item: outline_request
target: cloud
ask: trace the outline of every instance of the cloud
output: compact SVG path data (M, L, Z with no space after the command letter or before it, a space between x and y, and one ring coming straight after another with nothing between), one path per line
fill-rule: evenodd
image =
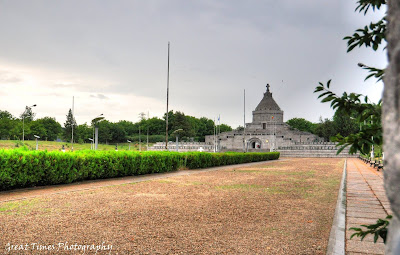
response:
M18 83L23 81L23 78L18 74L8 71L4 70L0 70L0 83Z
M109 99L109 98L102 94L99 94L95 95L90 95L90 97L95 98L102 99L100 100L105 100Z

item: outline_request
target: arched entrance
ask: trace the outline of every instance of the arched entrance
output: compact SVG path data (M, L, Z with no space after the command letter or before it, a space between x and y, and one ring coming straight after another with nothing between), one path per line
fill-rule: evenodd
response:
M262 143L260 139L258 138L252 138L248 140L248 149L261 149L262 147Z

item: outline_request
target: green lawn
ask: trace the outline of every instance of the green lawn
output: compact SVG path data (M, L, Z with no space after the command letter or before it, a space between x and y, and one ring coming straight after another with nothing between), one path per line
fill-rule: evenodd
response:
M71 149L71 143L62 142L48 141L39 141L39 150L45 150L50 151L57 150L61 150L63 144L67 152ZM18 140L0 140L0 149L13 149L18 148L23 146L22 141ZM81 143L83 144L74 143L73 147L75 151L76 150L88 150L92 147L90 143ZM115 145L98 144L98 150L115 150ZM36 147L36 142L31 140L25 140L24 145L28 147L29 149L34 150ZM122 143L118 145L118 150L129 150L129 143ZM131 143L131 150L139 150L139 144L135 144ZM141 149L142 151L146 150L146 143L141 143ZM149 143L149 146L153 145Z

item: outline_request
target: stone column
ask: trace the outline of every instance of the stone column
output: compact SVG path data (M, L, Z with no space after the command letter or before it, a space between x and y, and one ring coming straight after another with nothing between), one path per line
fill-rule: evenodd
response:
M400 243L400 0L388 0L388 13L387 17L388 23L388 29L386 37L388 42L387 47L389 64L385 72L384 83L385 85L383 98L382 115L384 143L385 161L384 180L386 193L389 199L393 213L393 218L390 223L389 234L386 244L386 254L397 254Z

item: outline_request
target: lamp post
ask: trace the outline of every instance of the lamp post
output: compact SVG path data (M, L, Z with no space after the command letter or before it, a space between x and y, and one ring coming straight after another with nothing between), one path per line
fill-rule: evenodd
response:
M91 141L91 150L93 150L93 147L94 139L90 138L87 139Z
M93 126L93 132L94 146L94 150L97 150L98 144L98 125L97 127L98 122L104 119L103 114L101 114L92 120Z
M36 104L33 105L29 107L26 107L22 115L23 123L23 136L22 139L24 143L24 123L25 115L27 108L37 107L36 106Z
M129 144L129 149L130 151L131 142L132 141L128 140L127 141Z
M36 150L38 150L38 140L40 137L36 135L34 135L36 142Z
M141 151L141 128L139 125L139 151Z
M178 153L179 149L178 151L179 146L178 148L179 142L179 137L178 132L183 131L183 129L178 129L174 131L173 132L172 134L176 133L176 150Z

